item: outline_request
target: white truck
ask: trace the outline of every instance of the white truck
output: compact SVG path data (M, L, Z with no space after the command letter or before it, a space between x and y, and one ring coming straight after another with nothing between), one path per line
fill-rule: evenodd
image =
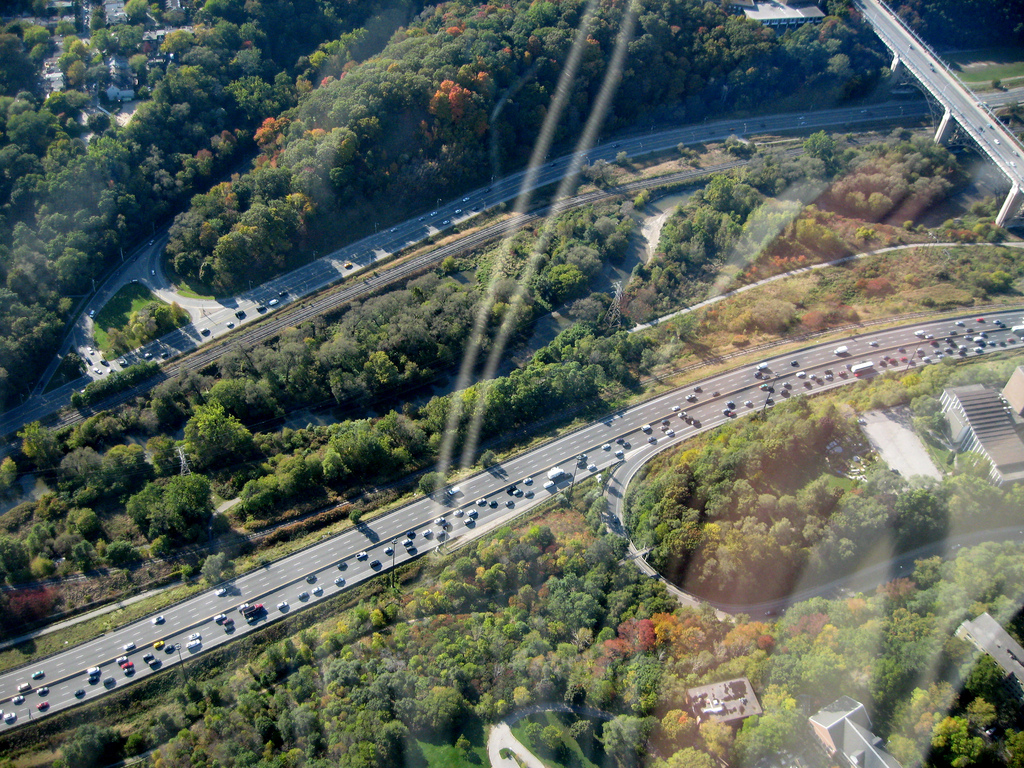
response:
M874 372L874 364L871 360L866 362L858 363L851 366L850 371L855 377L861 377Z
M845 345L841 345L834 350L834 355L840 357L845 356L849 354L849 347Z
M1015 335L1019 337L1024 337L1024 325L1016 325L1011 328L1011 332Z
M568 476L569 473L559 467L555 467L550 470L547 474L548 479L554 482Z

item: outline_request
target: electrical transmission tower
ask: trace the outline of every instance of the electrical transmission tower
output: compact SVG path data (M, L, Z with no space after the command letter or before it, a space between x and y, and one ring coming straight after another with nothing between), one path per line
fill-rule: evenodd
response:
M619 325L621 318L622 286L622 281L616 281L613 283L614 291L614 296L606 316L609 327L614 327Z
M177 449L180 465L180 474L183 476L192 474L191 472L185 452L183 447L179 446Z

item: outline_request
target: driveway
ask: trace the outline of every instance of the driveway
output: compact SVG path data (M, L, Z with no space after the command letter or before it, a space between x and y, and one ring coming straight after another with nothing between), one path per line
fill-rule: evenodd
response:
M903 407L863 413L863 419L867 422L862 428L872 446L886 463L905 477L921 475L941 481L942 474L934 464L921 440L913 429L910 409Z
M491 768L519 768L518 763L512 758L500 758L500 751L506 748L517 754L524 764L532 768L545 768L544 764L534 755L525 748L513 735L508 720L503 720L492 727L488 736L487 750Z

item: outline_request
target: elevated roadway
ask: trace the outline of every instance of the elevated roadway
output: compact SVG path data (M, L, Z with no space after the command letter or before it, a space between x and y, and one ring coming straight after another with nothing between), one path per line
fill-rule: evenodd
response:
M1024 198L1024 165L1021 160L1024 149L1017 139L973 92L963 84L932 49L899 19L887 5L879 0L855 0L855 5L893 54L891 69L896 76L903 68L917 79L935 101L942 105L944 112L934 139L942 143L946 142L956 126L969 136L1007 178L1010 189L996 220L998 226L1004 226L1018 215Z

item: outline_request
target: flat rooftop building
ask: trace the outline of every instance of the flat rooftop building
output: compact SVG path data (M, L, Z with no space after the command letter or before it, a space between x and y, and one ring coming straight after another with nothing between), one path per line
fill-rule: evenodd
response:
M762 710L747 678L739 678L690 689L686 691L687 702L691 711L699 722L716 721L728 724L739 722L748 717L762 714Z
M767 26L776 27L799 26L806 23L820 23L826 14L813 2L795 0L791 1L783 0L730 0L728 7L730 11L743 14L748 18Z
M1024 648L1006 632L992 616L986 612L972 620L966 620L957 628L956 636L970 643L993 659L1006 675L1004 685L1011 694L1019 699L1024 698Z
M998 392L979 384L965 386L945 389L940 400L943 412L949 424L951 437L959 452L977 452L991 463L990 478L997 486L1024 480L1024 443L1016 430L1014 422Z

